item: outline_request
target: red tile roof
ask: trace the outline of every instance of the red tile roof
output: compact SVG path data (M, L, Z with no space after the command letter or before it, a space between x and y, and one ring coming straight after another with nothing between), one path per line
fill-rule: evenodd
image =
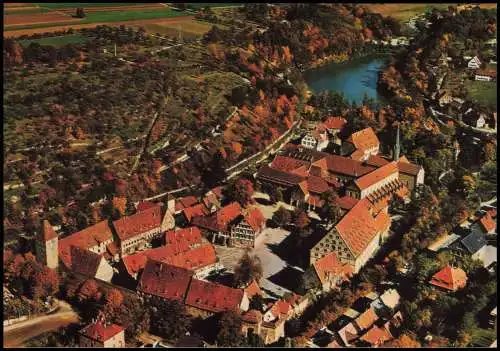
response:
M340 236L355 256L359 256L363 252L379 231L377 224L369 211L367 199L362 199L339 221L335 227Z
M198 227L192 226L193 227L183 228L175 231L173 230L166 232L165 239L166 245L179 245L183 247L190 247L197 244L201 244L202 240L200 231Z
M345 126L346 122L346 121L344 118L340 117L336 117L330 116L323 124L324 126L329 129L341 129Z
M363 150L359 149L357 150L355 150L350 156L351 159L358 161L363 161L365 157L365 152Z
M496 228L496 222L492 217L488 211L479 221L483 230L487 233L493 232Z
M210 192L216 195L219 200L222 196L222 194L223 186L217 186L219 187L214 187L214 188L210 190Z
M216 206L216 208L220 208L220 202L216 194L209 194L204 197L203 198L203 203L208 209L212 207L212 206Z
M331 253L319 259L312 264L314 268L318 277L322 284L329 280L329 277L340 276L344 280L348 278L353 272L353 267L347 264L342 264L337 258L336 254L332 251Z
M239 307L244 295L243 289L236 289L210 282L193 279L190 285L186 298L185 303L190 306L214 313L231 310L234 311L239 311Z
M253 207L251 208L246 210L244 216L247 223L255 232L259 232L262 228L266 221L265 217L264 216L258 207Z
M58 237L58 235L55 231L52 226L49 222L48 220L44 220L43 223L41 230L41 240L45 241L49 241L50 240Z
M366 163L366 164L377 167L380 167L392 162L378 155L372 155L365 161Z
M373 326L367 333L363 335L360 339L370 344L371 345L376 345L380 346L384 343L393 339L393 337L389 331L385 328L381 328L376 326Z
M361 330L365 330L371 327L378 319L379 318L373 309L370 307L364 312L355 319L356 324Z
M315 176L310 176L306 179L307 185L307 191L315 193L320 194L328 191L330 188L325 180L319 177Z
M175 211L182 211L184 208L192 206L198 203L198 200L193 196L187 196L176 200L175 203Z
M59 240L58 245L59 256L67 265L71 265L71 257L70 246L76 246L86 250L109 240L113 240L113 235L107 220L104 220L81 231L75 233L65 238Z
M493 218L496 218L497 214L497 210L495 209L491 209L486 212Z
M309 168L310 164L310 162L305 161L296 159L291 157L281 155L277 155L274 159L271 165L272 168L285 172L290 172L299 168L304 167Z
M186 245L182 246L178 245L172 245L170 246L165 246L152 249L146 250L130 255L123 257L122 260L126 270L132 276L140 272L145 266L148 258L156 261L163 262L167 262L169 258L178 254L185 251L189 250L189 247Z
M210 213L204 204L198 204L193 206L185 208L184 207L183 213L185 217L188 222L192 222L191 221L193 217L201 216L205 216L209 214Z
M287 320L288 314L292 309L291 305L283 300L277 300L272 306L270 310L272 314L276 317L281 317Z
M367 128L354 133L346 140L353 144L357 149L366 150L379 145L380 143L377 137L372 128Z
M212 215L208 217L197 217L193 218L192 223L200 227L214 231L226 232L229 228L228 227L229 223L235 219L243 213L241 207L238 202L234 202L222 208Z
M454 268L448 265L435 274L433 276L430 282L430 284L443 288L448 290L455 291L462 288L466 285L467 280L467 276L465 272L460 268Z
M138 291L146 294L153 295L169 299L183 300L186 295L193 272L188 270L170 265L166 263L160 262L153 260L148 260L146 264L138 286Z
M155 206L157 206L157 204L149 201L141 201L137 206L137 211L140 212L151 208Z
M405 158L402 157L398 160L397 165L400 173L409 174L414 176L418 175L418 174L422 168L421 166L414 164L411 163Z
M319 167L322 169L326 169L335 174L341 174L351 176L358 177L373 171L376 167L365 165L361 162L345 157L337 155L330 155L325 156L312 164Z
M196 248L186 251L182 252L178 254L167 257L165 261L166 262L174 266L183 268L195 271L202 268L215 264L217 262L217 258L214 246L210 243L206 243Z
M113 222L115 228L118 236L122 241L127 240L145 232L149 231L155 228L159 228L161 225L161 205L159 204L156 206L130 216L123 217Z
M100 320L96 322L88 325L79 331L79 334L83 335L90 339L95 340L102 343L110 339L119 333L125 330L125 328L119 325L115 324L110 324L105 326Z
M254 296L256 295L260 295L262 296L263 294L258 284L255 280L251 280L253 281L243 290L246 292L248 298L250 299Z
M389 215L385 211L381 211L376 215L375 219L375 223L380 232L387 232L389 229L391 225L391 219Z
M106 246L108 252L113 256L119 253L119 248L115 241Z
M100 255L85 249L80 248L73 246L71 248L71 262L69 268L73 271L84 275L90 277L95 277L100 264L103 257Z
M337 203L341 209L346 210L350 210L356 205L359 200L346 195L347 196L340 197L338 198Z
M363 176L355 181L356 186L361 190L363 190L381 181L394 174L394 173L398 173L398 168L397 163L393 161L393 162L387 164Z

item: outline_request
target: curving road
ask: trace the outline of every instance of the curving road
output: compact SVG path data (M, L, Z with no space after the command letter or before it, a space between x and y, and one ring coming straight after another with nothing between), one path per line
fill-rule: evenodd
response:
M4 339L3 344L4 347L22 347L24 342L41 334L47 332L54 331L60 328L79 321L79 316L73 310L70 305L63 301L58 300L59 306L55 313L44 315L19 323L10 326L4 327L3 338Z

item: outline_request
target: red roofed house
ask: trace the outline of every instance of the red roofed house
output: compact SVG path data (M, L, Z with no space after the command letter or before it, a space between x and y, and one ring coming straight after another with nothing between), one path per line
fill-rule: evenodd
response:
M370 212L370 202L366 199L362 199L356 203L352 209L310 250L310 261L311 265L321 258L333 252L341 263L347 264L353 267L353 273L357 273L378 250L380 246L384 232L387 230L386 219L377 221Z
M193 196L187 196L176 200L175 203L175 214L182 212L185 208L190 207L198 203L198 200Z
M318 288L326 292L339 286L344 281L349 279L353 272L353 268L348 264L339 262L335 253L332 252L314 262L311 266L305 273L303 277L304 287L306 290Z
M114 227L120 240L120 245L122 256L128 255L138 250L144 249L151 240L161 234L162 224L161 205L158 205L137 213L133 215L121 218L113 222Z
M334 143L339 143L341 139L336 137L338 134L344 127L346 123L345 119L341 117L329 117L323 124L327 131L335 138Z
M456 291L466 286L467 276L465 272L460 268L454 268L448 265L435 274L434 274L429 284L451 291Z
M174 245L187 246L190 248L198 247L202 244L202 240L201 233L198 227L191 226L193 227L184 228L176 230L172 230L165 233L165 245Z
M321 131L317 129L313 131L308 133L303 137L300 144L306 148L313 149L318 151L322 151L323 150L328 146L329 142L328 135L327 137L326 131Z
M354 325L357 329L360 334L364 331L368 330L379 318L377 314L375 313L374 309L370 307L366 311L362 313L355 319L353 323Z
M479 221L481 229L487 234L490 234L495 232L496 228L496 222L492 217L488 211Z
M152 297L178 300L183 302L189 287L193 273L186 269L173 266L166 263L148 259L137 288L139 295L147 297Z
M75 246L99 254L105 254L107 251L110 244L114 243L114 238L111 229L107 220L104 220L69 236L59 240L58 247L59 255L64 264L69 268L71 265L71 246Z
M221 237L226 241L230 238L231 226L234 221L240 216L242 215L242 211L241 207L238 202L234 202L228 205L227 205L219 210L215 213L209 216L203 217L194 217L192 221L193 225L197 226L205 231L207 235L211 235L214 242L216 238Z
M248 285L246 288L244 288L248 298L250 299L254 296L256 295L260 295L262 296L263 294L260 288L258 283L254 280L252 280Z
M293 310L290 304L283 300L278 300L273 304L272 302L269 306L269 309L265 312L264 317L264 322L270 322L278 319L282 319L287 320L293 316Z
M379 153L380 142L377 137L372 128L367 128L354 133L342 144L342 155L349 155L356 151L360 150L361 154L357 159L360 160L364 160L368 159L371 155L375 155Z
M214 246L210 243L206 243L198 247L181 253L177 255L172 255L164 261L174 266L184 268L194 272L194 278L199 278L201 279L205 277L218 266L217 262L217 258Z
M265 345L271 344L277 342L280 338L285 336L284 326L286 321L285 319L281 319L279 318L271 322L264 322L263 319L262 313L256 310L250 310L242 314L242 333L247 336L251 332L261 337Z
M366 174L355 180L353 184L347 187L347 195L357 199L362 199L373 193L384 191L385 192L394 190L391 188L398 188L402 186L402 184L399 180L399 174L398 167L396 162L391 162Z
M198 316L202 318L206 318L216 313L224 311L233 311L237 312L246 311L249 309L249 300L243 289L237 289L214 283L195 279L192 279L189 289L186 296L185 301L188 313L194 316Z
M204 204L197 204L195 205L190 207L184 208L182 212L188 224L189 223L190 223L194 217L201 216L205 216L211 213L206 207Z
M93 348L103 347L124 348L125 346L125 338L124 334L125 328L116 324L109 324L101 320L99 320L88 325L79 331L79 346Z
M373 327L360 338L360 341L364 343L367 347L377 347L393 339L393 337L389 330L384 327L373 326Z
M242 215L231 227L231 232L230 245L240 247L254 247L257 239L265 227L266 220L262 213L258 207L252 207L244 210Z
M113 275L113 269L101 253L100 255L85 249L73 246L71 248L71 266L69 267L72 271L88 277L95 278L108 282L111 282Z
M58 267L59 260L58 245L58 236L57 234L48 220L44 220L42 226L41 231L39 236L35 242L36 256L38 260L49 268L54 269Z
M329 184L323 178L316 176L311 175L297 185L298 186L293 189L291 197L291 204L298 206L305 203L307 204L309 210L314 210L318 207L322 207L324 202L321 198L321 195L326 192L331 188Z

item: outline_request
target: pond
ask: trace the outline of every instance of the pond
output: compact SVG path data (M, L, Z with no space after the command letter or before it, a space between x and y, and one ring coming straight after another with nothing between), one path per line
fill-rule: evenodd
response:
M377 85L378 73L383 69L388 57L387 55L376 55L374 56L368 56L343 63L337 64L329 64L316 68L308 70L304 72L304 77L312 92L317 93L326 90L334 91L343 93L346 99L350 102L354 101L359 105L362 101L365 94L377 102L384 100L377 90Z

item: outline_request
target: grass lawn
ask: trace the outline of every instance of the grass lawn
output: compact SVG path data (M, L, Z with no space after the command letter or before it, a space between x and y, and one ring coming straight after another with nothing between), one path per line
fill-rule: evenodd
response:
M468 91L469 96L473 99L477 100L480 104L484 104L484 105L493 107L497 108L497 83L493 81L488 82L484 81L474 81L470 80L466 82L466 87Z
M391 16L401 21L407 21L411 18L426 13L424 12L429 11L433 8L447 8L448 4L417 4L369 4L365 5L372 11L381 14L385 16Z
M70 35L51 37L29 40L21 40L20 42L22 46L28 46L30 43L35 42L41 45L51 45L57 47L63 46L69 44L78 44L87 42L88 38L82 35L74 34L75 35Z
M469 346L476 347L489 347L493 342L496 338L496 334L495 330L491 329L476 329L472 335L472 340Z

